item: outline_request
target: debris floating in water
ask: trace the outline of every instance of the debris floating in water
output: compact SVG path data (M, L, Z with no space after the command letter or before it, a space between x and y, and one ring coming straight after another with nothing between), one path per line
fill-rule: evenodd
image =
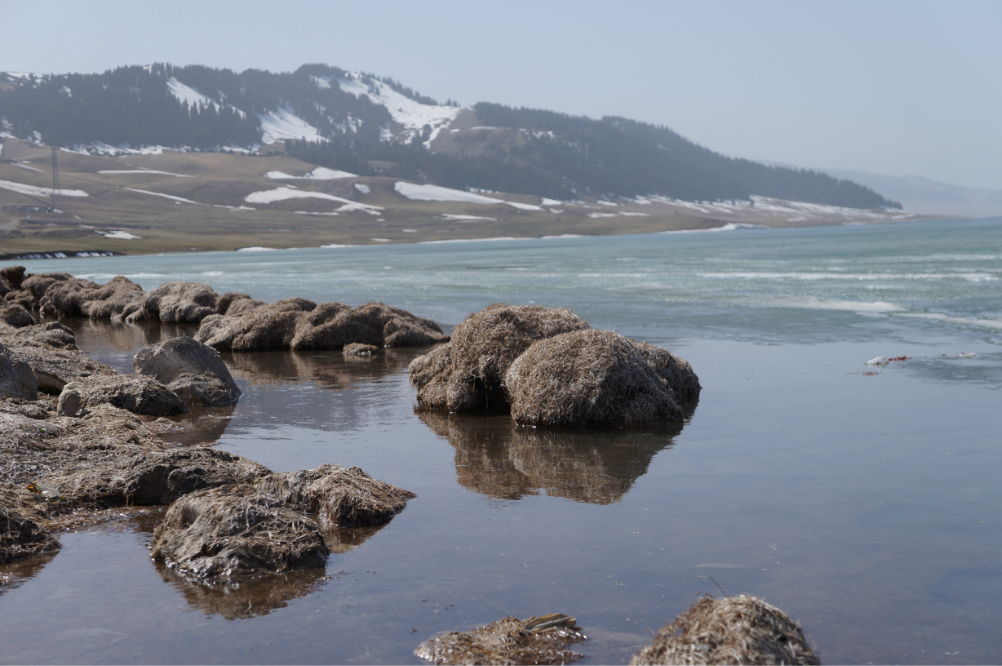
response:
M903 356L887 357L879 356L866 362L865 365L873 367L883 367L892 362L901 362L909 360L913 357Z

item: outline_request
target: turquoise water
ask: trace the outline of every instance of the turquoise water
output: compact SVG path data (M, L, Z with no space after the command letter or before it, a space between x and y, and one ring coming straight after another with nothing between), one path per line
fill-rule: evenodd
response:
M306 468L326 461L355 466L419 495L387 527L354 535L321 575L269 587L209 591L177 580L150 562L146 547L157 515L127 517L109 526L63 535L63 550L53 559L6 571L21 584L0 594L0 662L283 663L414 662L413 647L440 630L465 629L506 616L562 612L575 615L591 638L582 648L590 662L624 662L654 631L704 593L751 593L778 605L803 624L826 662L994 663L1002 660L997 601L1002 590L998 418L1002 383L1002 219L814 228L343 248L28 262L30 272L63 271L101 281L121 273L149 288L171 279L197 280L266 300L295 295L354 304L378 299L450 325L492 301L569 306L592 324L671 348L690 361L705 386L698 407L685 427L546 432L512 427L507 418L416 415L405 369L417 351L395 351L374 362L348 363L337 354L251 354L226 357L245 394L233 412L206 413L189 426L188 441L208 440L279 470ZM94 357L127 371L135 350L177 331L76 323L79 344ZM911 356L883 367L864 364L877 356Z

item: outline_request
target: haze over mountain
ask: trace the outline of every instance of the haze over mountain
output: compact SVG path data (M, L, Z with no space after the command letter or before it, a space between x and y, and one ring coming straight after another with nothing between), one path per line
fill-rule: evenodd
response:
M450 101L438 103L388 78L350 72L326 65L305 65L288 74L251 69L242 72L198 66L176 67L158 64L120 68L100 74L38 75L6 73L0 76L0 114L2 134L100 155L155 151L165 148L184 150L280 151L313 164L363 175L388 176L467 190L482 189L563 199L659 195L687 201L751 201L754 196L853 208L901 208L899 204L862 185L814 171L763 165L749 160L726 157L693 143L668 128L617 117L591 118L485 103L463 108Z

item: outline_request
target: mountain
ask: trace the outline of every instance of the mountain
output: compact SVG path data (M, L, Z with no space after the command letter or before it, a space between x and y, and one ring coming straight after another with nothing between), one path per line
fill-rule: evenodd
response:
M488 103L463 108L450 101L442 105L390 79L319 64L305 65L289 74L250 69L243 72L197 66L156 65L123 67L100 74L40 75L0 73L0 134L103 155L166 149L204 151L281 152L317 165L367 175L409 179L464 190L492 190L569 200L584 197L629 197L657 195L688 201L751 201L753 196L861 209L902 207L865 186L815 171L779 167L723 156L688 140L667 128L617 117L596 119Z
M821 170L836 178L851 180L864 185L888 197L901 202L906 209L923 213L967 217L1002 216L1002 190L983 189L971 188L944 183L918 176L908 176L896 177L849 170L826 169Z

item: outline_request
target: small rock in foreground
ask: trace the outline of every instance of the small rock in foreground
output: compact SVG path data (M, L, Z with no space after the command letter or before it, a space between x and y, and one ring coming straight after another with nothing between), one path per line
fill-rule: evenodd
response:
M819 658L810 647L800 626L780 610L753 596L740 595L719 599L704 597L659 631L653 643L636 654L630 662L631 666L644 666L658 664L794 664L812 665L821 663Z
M576 625L575 618L560 614L551 614L524 620L508 617L468 632L447 632L436 636L420 644L413 654L434 664L565 664L580 660L585 656L566 648L569 644L581 642L587 638Z

